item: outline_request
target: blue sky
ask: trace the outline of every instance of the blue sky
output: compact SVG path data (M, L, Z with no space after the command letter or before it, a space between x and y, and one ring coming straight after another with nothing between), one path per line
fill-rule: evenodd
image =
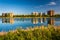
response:
M51 9L55 10L55 13L60 13L60 0L0 0L0 15L4 12L13 12L15 14L31 14L33 12L46 12Z

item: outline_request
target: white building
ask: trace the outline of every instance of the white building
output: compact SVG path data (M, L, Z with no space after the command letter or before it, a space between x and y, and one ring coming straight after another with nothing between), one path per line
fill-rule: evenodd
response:
M40 14L37 12L34 12L31 14L36 16Z

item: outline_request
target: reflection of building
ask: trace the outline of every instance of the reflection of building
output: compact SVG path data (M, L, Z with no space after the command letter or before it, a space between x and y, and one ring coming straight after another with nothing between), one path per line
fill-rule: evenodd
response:
M31 20L33 24L37 24L38 22L38 18L32 18L32 20Z
M48 15L53 16L54 14L54 10L49 10L47 13Z
M13 17L13 13L2 13L2 16L5 17Z
M32 18L32 20L31 20L33 24L42 23L44 23L46 20L46 18Z
M39 21L40 23L44 23L46 20L46 18L39 18Z
M40 22L43 23L43 19L41 17Z
M2 18L2 23L9 23L13 24L14 23L14 19L12 18Z
M36 16L40 14L37 12L34 12L31 14Z
M55 18L51 18L48 20L48 24L53 25L54 25L55 20L53 19Z
M46 22L46 18L43 18L43 23Z

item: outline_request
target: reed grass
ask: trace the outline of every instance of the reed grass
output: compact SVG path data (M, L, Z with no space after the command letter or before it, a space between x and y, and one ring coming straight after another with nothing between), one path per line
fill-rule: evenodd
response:
M17 31L11 32L13 31L8 32L6 35L0 36L0 40L60 40L60 27L55 27L52 25L48 25L48 27L43 26L39 27L30 28L24 29L21 28L16 30Z

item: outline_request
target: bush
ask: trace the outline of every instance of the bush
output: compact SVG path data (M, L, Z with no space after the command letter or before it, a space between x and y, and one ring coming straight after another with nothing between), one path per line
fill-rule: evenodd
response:
M0 40L60 40L60 29L58 29L54 27L47 27L45 28L44 26L44 30L38 27L37 29L33 28L28 30L27 29L25 30L19 29L18 28L16 32L8 32L7 35L1 36L0 35ZM32 30L33 29L35 30ZM27 30L27 31L26 32L26 30Z

